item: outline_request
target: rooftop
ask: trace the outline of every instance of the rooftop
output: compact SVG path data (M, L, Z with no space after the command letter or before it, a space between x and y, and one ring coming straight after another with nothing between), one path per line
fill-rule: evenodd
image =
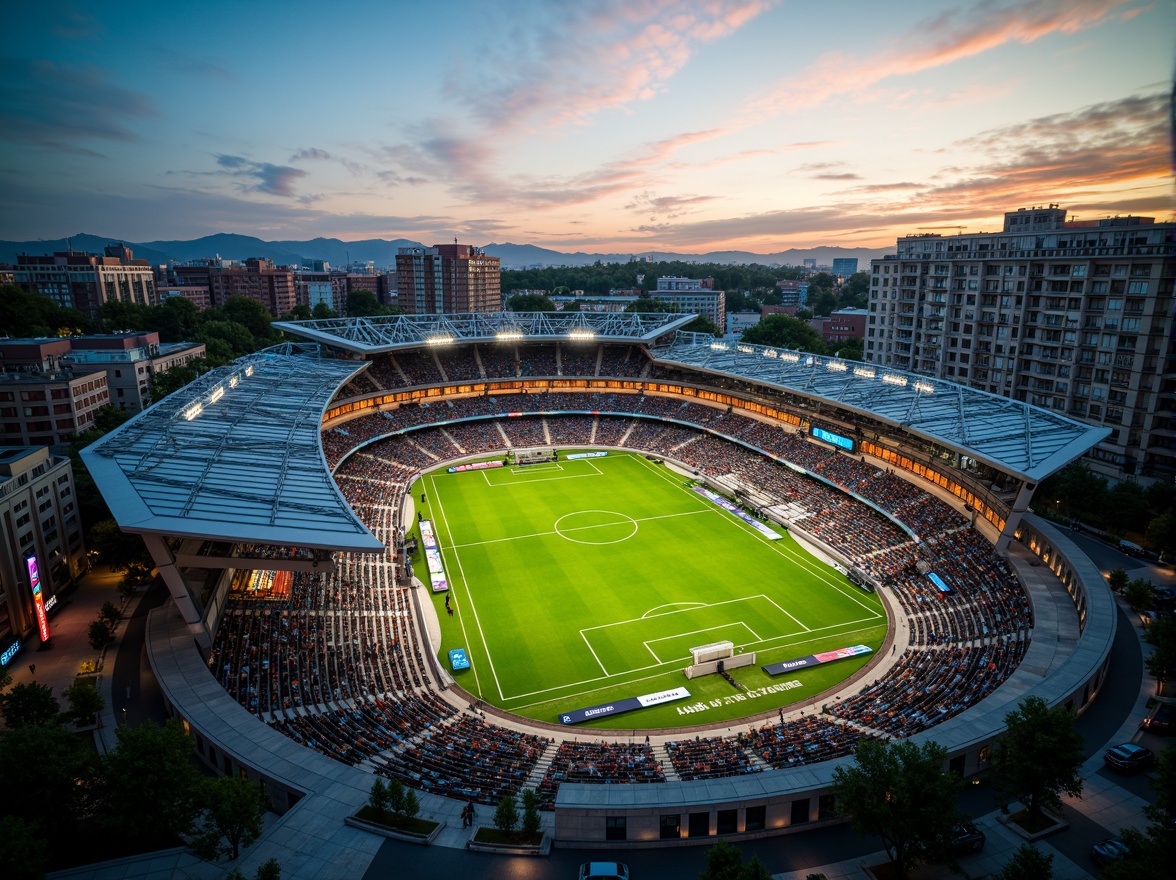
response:
M318 345L287 343L241 359L209 373L140 414L82 451L82 456L122 530L336 550L379 551L383 546L353 513L333 481L321 449L319 431L324 410L340 385L366 366L357 362L323 358Z
M588 340L599 342L650 342L687 324L697 316L693 314L577 312L521 312L409 315L323 319L293 322L285 321L273 322L275 328L330 346L364 354L373 354L430 345L516 341L542 342Z
M1080 456L1110 434L1109 429L1089 425L1042 408L945 381L874 365L773 347L731 342L701 342L699 334L680 334L670 347L653 352L660 363L744 378L767 386L821 400L898 427L938 444L953 447L997 469L1036 482Z

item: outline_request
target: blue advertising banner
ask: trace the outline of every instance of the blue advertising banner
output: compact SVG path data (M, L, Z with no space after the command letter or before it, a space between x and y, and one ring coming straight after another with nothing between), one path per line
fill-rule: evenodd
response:
M837 649L831 651L767 665L761 667L768 675L774 675L820 665L873 652L870 647L863 645L859 645Z
M691 694L684 688L679 688L636 697L626 698L613 702L567 712L560 714L559 719L565 726L643 708L689 698Z
M606 457L609 453L606 451L595 451L597 452L576 453L570 454L566 456L566 460L572 460L596 458Z
M928 577L939 591L942 593L948 593L952 592L951 588L945 583L939 575L934 572L929 572Z
M770 540L780 540L783 536L767 526L722 496L704 487L694 485L693 491L703 496L718 506L739 518Z

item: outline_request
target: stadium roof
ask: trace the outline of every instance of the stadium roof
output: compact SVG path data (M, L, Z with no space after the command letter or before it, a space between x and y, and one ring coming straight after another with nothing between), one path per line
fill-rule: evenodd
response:
M697 334L683 333L667 348L652 352L658 362L747 379L770 387L821 400L904 429L933 442L955 448L999 470L1037 482L1072 461L1109 435L1109 429L1086 424L1045 409L950 382L873 365L774 347L719 341Z
M83 458L121 528L130 532L149 532L264 544L376 552L384 546L358 519L336 487L321 449L320 431L323 412L340 386L367 364L320 357L319 345L287 343L240 359L229 366L216 369L169 396L82 451Z
M358 353L370 354L435 345L504 341L541 342L587 340L602 342L649 342L679 329L698 316L694 314L594 312L569 311L565 312L521 312L401 315L273 322L275 328L324 344Z

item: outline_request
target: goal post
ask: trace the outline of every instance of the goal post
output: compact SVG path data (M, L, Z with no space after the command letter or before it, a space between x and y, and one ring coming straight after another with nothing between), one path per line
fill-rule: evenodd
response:
M706 675L755 664L755 652L735 654L733 642L724 641L691 648L692 664L683 670L686 677L692 679L702 675Z
M534 447L513 450L514 464L521 466L538 463L549 462L557 460L557 454L555 448L547 445L542 447Z

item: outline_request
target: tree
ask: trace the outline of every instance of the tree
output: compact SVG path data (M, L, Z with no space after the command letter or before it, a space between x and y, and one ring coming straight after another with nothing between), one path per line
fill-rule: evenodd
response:
M403 815L409 818L414 818L418 815L420 808L419 800L414 790L410 789L405 789L404 794L402 810Z
M71 308L63 308L48 296L38 293L32 293L12 284L0 285L0 325L12 337L52 337L64 335L77 335L87 329L89 321L78 311Z
M820 354L825 353L825 345L818 331L804 322L783 314L773 314L764 318L756 325L744 331L742 338L744 342L792 349Z
M522 830L525 835L534 836L539 834L541 827L541 818L539 808L539 799L534 789L527 788L522 791L523 810L522 825Z
M204 323L199 334L199 341L206 342L206 355L211 361L214 351L219 354L227 350L230 359L254 352L260 347L255 337L246 326L238 322L222 320L209 320ZM222 348L213 347L216 342L224 343Z
M338 313L332 309L323 302L316 303L309 317L320 320L340 317Z
M257 869L255 876L256 880L280 880L281 874L281 866L276 858L270 858Z
M1123 597L1133 611L1137 612L1149 610L1154 606L1155 598L1154 586L1150 581L1143 578L1137 578L1130 581L1123 590Z
M243 326L255 340L259 341L262 345L267 344L274 335L271 325L273 318L266 306L260 301L249 296L237 295L228 297L221 310L223 319Z
M1145 540L1152 549L1166 557L1172 556L1176 551L1176 513L1168 511L1152 519L1147 528Z
M223 776L205 780L201 797L203 809L196 838L193 843L193 850L202 857L214 860L221 855L226 855L235 860L239 857L241 846L248 847L258 839L263 829L263 819L269 801L263 786L247 779Z
M947 750L933 741L918 746L908 740L887 743L877 740L864 740L858 746L853 766L836 768L832 788L839 814L850 816L854 830L861 835L877 835L881 838L900 880L906 877L906 871L925 853L950 838L953 826L960 820L955 803L961 782L955 774L944 772Z
M88 628L88 641L91 647L96 651L100 651L115 641L115 636L109 624L104 620L100 618L91 622Z
M92 679L84 678L79 678L63 693L70 707L65 716L71 720L82 725L93 723L97 714L105 707L105 700Z
M176 845L180 835L189 832L198 812L202 778L192 761L193 743L179 719L170 717L162 727L150 720L134 727L124 725L117 728L118 746L101 759L102 816L107 818L119 833L132 833L144 847L159 848Z
M1121 593L1130 581L1126 572L1123 568L1116 568L1111 571L1108 576L1108 584L1115 593Z
M515 312L550 312L557 311L554 302L547 296L543 294L514 294L507 301L507 310Z
M38 835L34 826L19 817L10 815L0 818L0 875L10 880L41 880L44 876L48 861L48 852L46 843Z
M1176 670L1176 620L1168 617L1154 620L1147 629L1146 640L1155 649L1145 660L1145 665L1149 673L1161 686L1172 678L1173 671Z
M1053 854L1046 854L1028 844L1023 844L1014 851L1012 859L995 875L994 880L1052 880L1053 874Z
M66 839L84 829L92 822L91 791L97 760L91 745L88 749L77 735L56 723L10 728L0 738L0 791L19 793L19 800L9 804L28 824L36 827L39 835L48 840ZM0 876L8 876L1 870Z
M351 290L347 296L345 310L348 317L360 316L376 316L389 314L390 310L380 304L374 293L368 290Z
M388 788L384 781L383 777L377 775L372 784L369 795L368 804L372 809L382 812L388 811L390 803L389 793Z
M827 316L838 307L837 297L832 290L820 289L816 289L815 291L811 290L807 301L808 306L812 309L813 313L818 316Z
M752 857L750 863L744 864L741 850L727 841L722 840L707 849L707 869L699 875L699 880L770 880L771 875L757 855Z
M61 711L59 702L54 698L50 687L32 682L17 684L7 693L0 697L0 711L8 728L37 727L55 724Z
M496 828L505 833L513 832L519 821L519 816L516 799L510 794L503 796L496 808L493 821Z
M1060 706L1050 709L1044 699L1038 696L1024 698L1017 709L1005 716L1007 731L996 747L994 787L1004 798L1020 800L1026 807L1028 828L1036 831L1045 810L1058 811L1061 807L1061 793L1080 797L1083 783L1079 774L1084 758L1082 737L1074 728L1075 712Z
M108 600L104 602L99 611L99 616L113 627L121 619L122 613L120 609L112 602Z
M405 799L405 788L400 780L394 778L389 781L387 788L387 809L389 809L394 813L399 814L403 812Z
M708 334L714 336L720 335L719 329L717 325L705 316L699 315L681 328L685 332L691 332Z

